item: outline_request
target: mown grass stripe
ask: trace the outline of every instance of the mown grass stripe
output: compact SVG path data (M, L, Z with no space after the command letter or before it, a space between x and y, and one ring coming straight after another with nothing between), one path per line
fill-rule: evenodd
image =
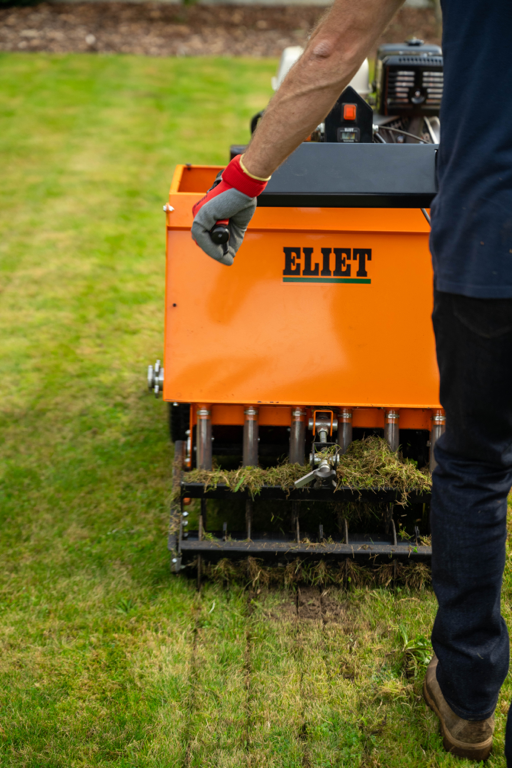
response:
M230 590L228 599L221 588L204 584L201 595L201 613L198 626L196 650L195 707L191 715L188 766L209 766L216 768L231 765L240 765L243 761L245 753L246 718L246 689L244 684L246 676L245 639L247 626L244 595Z

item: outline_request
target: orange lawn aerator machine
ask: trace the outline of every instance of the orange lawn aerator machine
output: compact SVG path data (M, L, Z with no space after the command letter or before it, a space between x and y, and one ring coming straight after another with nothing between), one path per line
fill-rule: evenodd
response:
M415 40L381 47L378 52L374 92L370 93L365 65L308 142L303 143L273 176L262 196L234 265L228 268L207 257L191 240L192 206L207 192L221 167L181 165L176 168L166 206L167 252L164 367L149 367L149 387L169 403L171 436L175 444L174 484L169 545L175 572L195 562L252 557L283 566L292 559L428 560L431 552L428 540L428 488L407 494L407 504L396 487L338 483L337 469L353 442L377 435L386 441L390 450L433 470L433 446L444 428L431 319L433 278L428 244L430 203L436 191L435 165L443 75L441 49ZM277 85L301 51L289 48L283 54ZM277 483L278 467L295 466L293 483ZM370 511L367 516L353 513L358 506Z

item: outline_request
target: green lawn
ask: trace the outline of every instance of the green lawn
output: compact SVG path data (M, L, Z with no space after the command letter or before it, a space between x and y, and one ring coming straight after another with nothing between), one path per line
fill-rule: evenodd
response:
M0 216L0 766L33 767L116 766L126 768L192 766L285 768L337 766L379 768L470 765L443 753L436 722L421 700L422 657L410 650L419 636L428 635L435 604L431 591L304 589L298 592L258 592L206 583L199 597L192 581L170 575L166 536L172 454L167 435L165 407L145 390L145 366L161 355L163 343L164 217L162 210L174 165L179 162L225 162L229 143L245 141L249 117L265 105L276 61L2 54L0 58L0 151L1 155ZM498 708L496 748L488 766L502 766L505 716L512 690L507 682ZM507 571L505 616L510 617L511 573Z

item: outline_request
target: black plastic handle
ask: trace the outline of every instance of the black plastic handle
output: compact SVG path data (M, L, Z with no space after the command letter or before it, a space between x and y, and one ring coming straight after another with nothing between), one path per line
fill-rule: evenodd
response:
M218 221L215 225L210 231L210 237L213 243L217 245L223 245L229 243L230 235L228 227L228 220L224 221Z

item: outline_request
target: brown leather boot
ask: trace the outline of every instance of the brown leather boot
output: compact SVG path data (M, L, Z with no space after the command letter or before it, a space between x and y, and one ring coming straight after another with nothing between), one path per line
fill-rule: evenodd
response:
M440 721L441 731L445 750L459 757L477 761L486 760L491 752L494 728L494 715L482 721L473 721L465 720L456 715L447 703L437 681L436 672L438 661L435 654L428 667L423 687L423 693L426 703L435 713Z

